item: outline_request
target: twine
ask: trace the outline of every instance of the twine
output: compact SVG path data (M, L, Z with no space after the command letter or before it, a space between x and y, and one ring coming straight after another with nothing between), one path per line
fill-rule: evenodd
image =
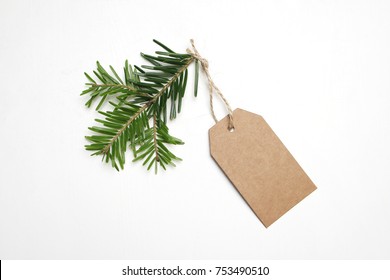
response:
M233 113L231 108L227 100L219 89L215 84L211 77L208 69L209 65L208 61L200 55L194 44L194 40L192 39L190 40L192 47L192 49L187 48L187 53L190 54L201 63L202 68L208 80L209 87L210 105L211 112L212 116L216 123L218 122L218 121L215 114L213 104L213 94L214 92L220 97L224 104L228 112L229 120L228 128L229 130L233 130L234 129L233 118Z

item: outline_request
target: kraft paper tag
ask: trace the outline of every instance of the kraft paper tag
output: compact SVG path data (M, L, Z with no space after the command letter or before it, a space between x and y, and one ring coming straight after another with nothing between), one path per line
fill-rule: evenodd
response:
M263 224L268 227L303 199L316 189L316 187L287 149L261 116L237 108L233 113L234 123L234 131L230 132L228 128L228 117L226 117L213 126L209 131L211 155Z

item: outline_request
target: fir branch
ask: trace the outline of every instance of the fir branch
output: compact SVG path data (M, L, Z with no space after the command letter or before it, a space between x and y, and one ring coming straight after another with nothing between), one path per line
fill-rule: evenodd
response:
M90 94L90 99L84 104L88 107L90 107L96 98L100 97L100 101L95 110L99 110L103 104L107 101L108 96L115 96L123 98L130 96L148 96L148 94L138 91L132 80L137 80L136 75L131 67L126 60L124 69L125 75L125 82L120 78L112 66L110 66L111 71L114 76L110 75L102 66L98 61L96 62L97 66L97 71L93 71L96 77L99 79L100 83L96 82L91 76L86 73L84 73L89 82L85 84L89 87L81 93L81 95Z
M156 51L156 56L141 53L142 57L152 65L134 66L134 70L126 60L124 70L124 82L110 65L112 76L97 61L97 70L94 75L100 80L99 84L86 73L85 74L90 83L85 84L90 87L81 94L90 94L90 98L85 105L89 107L95 98L100 97L99 108L106 102L107 97L114 97L119 101L116 103L108 101L115 108L111 111L99 112L106 117L102 119L96 119L102 126L89 128L95 135L85 137L92 143L85 148L95 152L91 155L102 155L106 162L110 161L117 170L124 168L126 147L129 143L134 155L134 161L146 158L143 164L148 163L149 170L154 162L156 173L159 164L164 170L166 165L174 165L173 160L181 160L170 152L164 144L184 144L181 140L171 136L166 125L168 101L170 101L170 119L176 118L176 113L180 113L188 76L188 67L195 59L192 55L176 53L158 41L154 40L155 43L162 47L164 51ZM148 123L152 121L152 128ZM197 90L195 86L194 93Z
M158 100L162 94L166 93L166 90L174 83L184 70L186 70L189 65L192 61L192 59L190 59L188 63L182 67L180 69L164 87L148 102L139 109L134 115L130 117L128 121L124 124L122 128L118 130L118 131L107 146L106 145L102 151L102 153L107 153L111 147L113 142L115 142L120 135L124 132L126 128L130 126L135 119ZM154 118L155 118L156 114L153 114Z

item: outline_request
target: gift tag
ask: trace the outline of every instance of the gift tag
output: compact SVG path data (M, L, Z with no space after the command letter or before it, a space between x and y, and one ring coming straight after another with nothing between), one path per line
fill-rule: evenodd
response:
M229 120L228 116L214 125L209 131L211 155L263 224L268 227L303 199L316 189L316 187L274 132L261 116L239 109L233 111L234 125L234 130L230 131L228 127Z

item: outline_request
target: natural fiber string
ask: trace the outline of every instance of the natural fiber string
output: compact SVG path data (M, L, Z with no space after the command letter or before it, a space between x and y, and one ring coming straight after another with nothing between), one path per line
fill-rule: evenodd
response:
M192 39L190 40L192 47L192 49L187 48L187 53L190 54L201 63L202 68L208 80L209 85L210 101L210 107L212 116L216 123L218 122L218 121L215 114L213 106L213 91L214 93L214 90L224 103L228 111L229 120L228 129L230 130L234 129L233 118L233 113L231 108L228 102L222 93L219 89L215 84L211 77L208 69L209 65L207 60L200 55L194 44L194 40Z

